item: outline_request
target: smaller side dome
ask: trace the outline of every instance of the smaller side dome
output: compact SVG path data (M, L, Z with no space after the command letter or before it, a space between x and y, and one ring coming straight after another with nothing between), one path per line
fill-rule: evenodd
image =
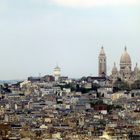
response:
M136 65L134 69L134 72L137 73L140 71L138 67L138 66L137 62Z
M114 63L114 66L112 70L112 74L117 74L118 72L116 65L116 63Z

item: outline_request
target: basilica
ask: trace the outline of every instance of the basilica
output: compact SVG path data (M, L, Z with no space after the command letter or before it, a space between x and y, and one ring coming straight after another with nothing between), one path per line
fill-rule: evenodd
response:
M132 63L131 58L128 52L127 53L127 48L125 47L124 51L120 59L120 68L118 69L116 65L116 63L114 63L114 65L112 69L111 76L110 74L109 78L113 85L114 82L115 84L115 82L118 78L125 82L126 82L131 85L131 83L132 85L135 81L140 80L140 68L139 70L137 63L134 69L132 69ZM106 76L107 78L107 60L105 52L103 47L102 46L99 56L99 75L100 77L102 76Z

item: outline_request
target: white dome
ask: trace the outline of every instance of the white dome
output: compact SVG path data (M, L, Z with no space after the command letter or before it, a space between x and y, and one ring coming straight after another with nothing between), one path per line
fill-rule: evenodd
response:
M131 64L131 58L127 51L127 48L125 46L125 50L121 57L120 62L122 64Z
M56 76L60 76L61 74L61 70L58 66L56 68L55 66L54 72L55 77Z

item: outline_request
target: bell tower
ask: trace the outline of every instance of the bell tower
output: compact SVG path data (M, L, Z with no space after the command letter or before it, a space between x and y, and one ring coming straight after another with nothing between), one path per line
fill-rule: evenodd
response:
M99 77L105 77L107 74L107 69L106 66L107 68L106 63L107 63L106 60L106 56L103 45L101 48L101 50L98 58L99 60L99 72L98 73Z

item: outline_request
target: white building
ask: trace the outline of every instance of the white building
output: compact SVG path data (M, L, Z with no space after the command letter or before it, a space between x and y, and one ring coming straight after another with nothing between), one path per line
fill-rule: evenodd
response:
M58 81L59 77L60 79L61 74L61 70L57 65L54 70L54 73L55 81Z

